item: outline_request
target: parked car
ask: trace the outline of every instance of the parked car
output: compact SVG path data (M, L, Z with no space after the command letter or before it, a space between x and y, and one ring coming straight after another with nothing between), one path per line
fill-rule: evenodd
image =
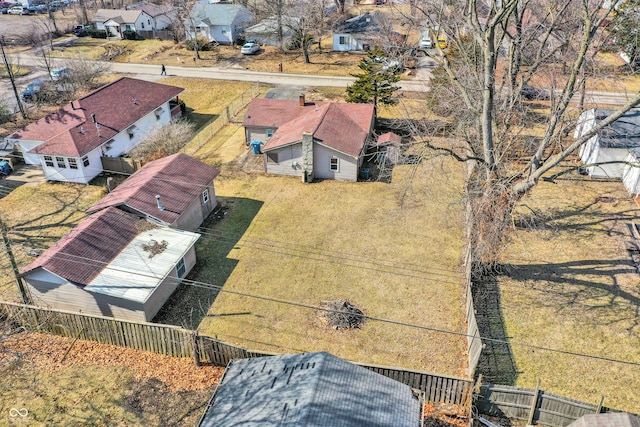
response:
M439 48L444 49L446 49L448 45L447 39L444 37L439 37L437 41L438 41L438 44Z
M24 10L23 6L19 5L15 5L17 6L13 6L8 9L8 14L19 15L23 15L23 10Z
M7 7L3 7L1 8L0 9L0 13L3 14L8 14L8 9Z
M0 4L0 8L6 8L8 9L12 7L13 6L21 6L21 4L19 3L7 1L1 1Z
M73 28L72 33L77 36L82 37L88 35L87 31L91 28L87 25L77 25Z
M550 92L545 89L539 88L529 85L524 85L521 90L521 95L523 99L528 100L546 100L550 98Z
M62 3L59 1L55 0L53 1L52 1L48 4L49 10L55 11L61 8L62 7Z
M47 5L45 4L41 4L34 6L35 12L43 14L43 13L47 13Z
M31 82L22 92L21 96L24 101L32 101L37 99L42 89L43 81L38 79Z
M241 54L250 55L254 54L260 51L260 45L256 43L247 43L242 46L241 50Z
M61 67L59 68L51 69L50 74L53 81L58 81L65 78L69 77L69 70L65 67Z

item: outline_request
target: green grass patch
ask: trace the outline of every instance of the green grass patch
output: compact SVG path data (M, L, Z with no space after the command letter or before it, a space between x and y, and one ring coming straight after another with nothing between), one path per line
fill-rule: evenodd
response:
M620 182L596 182L573 173L555 184L542 182L523 201L516 214L517 224L529 224L528 228L518 229L505 252L504 261L508 266L507 275L499 278L501 310L508 336L514 342L640 363L640 277L627 249L631 239L626 225L637 219L640 211ZM640 367L512 346L517 374L515 385L533 388L538 377L546 391L597 404L601 395L605 396L604 404L609 407L636 412L640 401Z

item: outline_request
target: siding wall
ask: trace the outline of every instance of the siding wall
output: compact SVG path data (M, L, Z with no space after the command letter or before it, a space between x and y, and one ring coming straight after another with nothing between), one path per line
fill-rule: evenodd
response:
M270 150L269 153L273 154L277 153L278 157L278 163L272 163L269 159L268 155L265 152L264 156L266 164L266 172L282 175L297 176L302 176L302 144L298 143L290 146L283 147L279 149Z
M247 127L245 131L246 135L246 144L249 145L252 141L259 140L264 144L268 141L267 132L268 129L272 129L274 132L278 129L275 127L270 128L256 127Z
M347 34L333 34L333 51L342 51L363 50L361 45L356 38L351 35ZM345 44L340 44L340 37L345 37Z
M348 156L316 143L314 146L314 173L316 178L325 179L332 179L352 181L357 181L358 175L358 159ZM339 160L339 170L336 172L330 170L330 159L336 156Z
M587 168L590 177L595 178L622 178L624 167L624 163L622 163L628 154L628 149L619 149L605 148L598 146L592 151L592 157L589 158L588 163L619 162L621 163L603 164L595 166L591 166Z
M631 165L633 164L637 164L638 160L635 155L630 152L625 160L628 163L624 165L622 180L625 187L630 194L634 196L640 194L640 167Z

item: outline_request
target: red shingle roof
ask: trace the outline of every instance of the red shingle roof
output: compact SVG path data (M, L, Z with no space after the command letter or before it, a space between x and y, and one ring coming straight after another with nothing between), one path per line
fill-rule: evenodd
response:
M199 198L204 190L220 172L216 169L183 153L179 153L148 163L128 178L120 185L87 210L89 214L111 206L125 205L170 224L174 222L196 198ZM166 210L158 210L155 195L161 196L161 202Z
M134 123L183 91L182 88L124 77L114 82L104 86L76 101L12 134L9 139L45 141L30 152L41 154L80 157L85 155ZM92 119L93 113L100 128L99 133Z
M377 141L377 145L385 145L390 144L388 145L399 146L402 141L402 137L392 132L388 132L379 136Z
M356 157L360 154L370 132L374 114L374 104L311 103L300 106L299 100L288 100L254 99L250 105L243 123L245 127L272 127L278 129L265 145L262 151L268 151L272 149L301 141L303 132L312 132L315 141L343 153Z
M33 262L23 269L22 276L38 268L43 268L71 282L84 286L88 284L99 273L139 234L136 224L140 219L115 208L108 208L85 219L65 236L48 249Z

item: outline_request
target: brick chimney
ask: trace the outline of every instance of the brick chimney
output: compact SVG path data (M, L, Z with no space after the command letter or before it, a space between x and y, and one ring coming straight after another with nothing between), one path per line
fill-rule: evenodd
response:
M312 182L314 179L314 170L313 163L314 159L313 152L313 134L307 131L302 133L302 167L303 173L302 177L304 182Z
M305 94L303 93L302 92L299 96L299 106L304 107L305 105Z

